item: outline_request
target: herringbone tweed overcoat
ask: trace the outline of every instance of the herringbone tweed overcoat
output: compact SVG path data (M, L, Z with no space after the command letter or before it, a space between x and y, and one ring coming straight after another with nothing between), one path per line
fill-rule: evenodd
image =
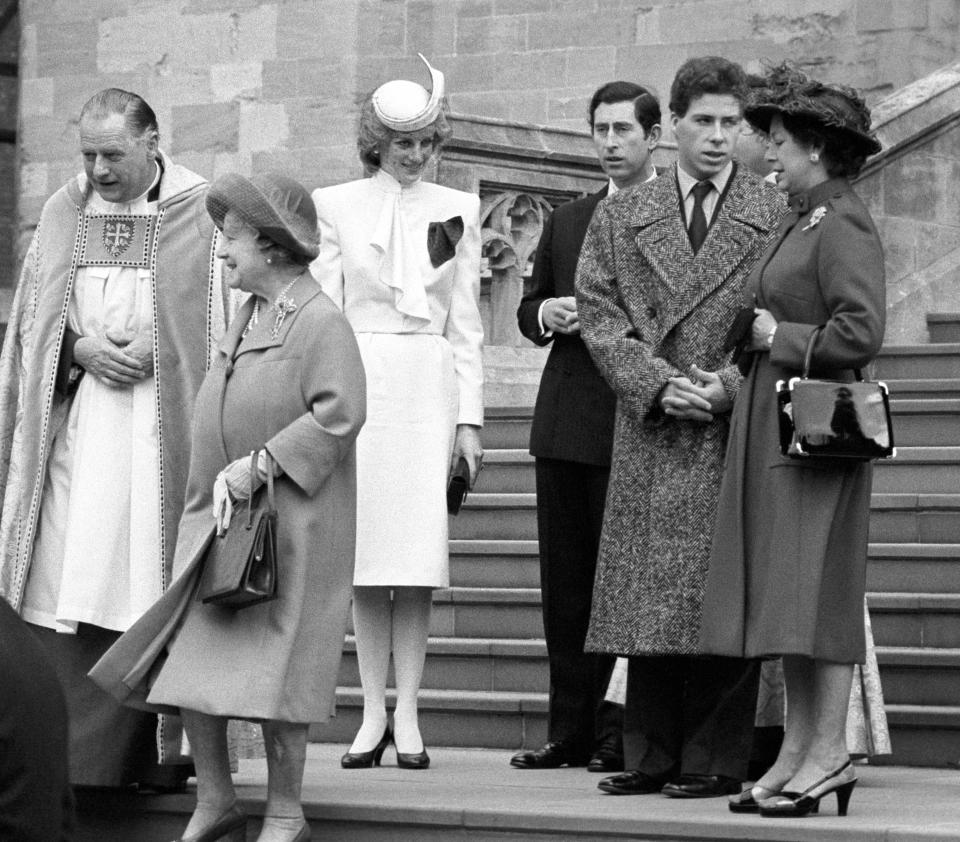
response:
M586 650L627 655L698 654L702 603L729 420L728 412L708 423L674 419L663 414L656 397L672 376L686 375L692 365L719 373L731 400L739 387L740 375L722 349L724 337L739 307L746 276L773 237L786 205L776 189L745 169L737 167L731 177L704 244L694 256L685 227L675 173L630 191L617 194L598 205L584 244L577 272L577 299L584 341L618 398L613 457Z

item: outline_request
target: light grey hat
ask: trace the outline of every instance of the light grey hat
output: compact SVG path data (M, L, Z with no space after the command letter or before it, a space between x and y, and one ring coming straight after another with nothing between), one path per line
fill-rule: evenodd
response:
M429 93L421 84L406 80L393 80L380 85L372 95L372 104L377 117L386 128L401 132L410 132L419 130L433 123L440 113L444 94L444 74L432 67L423 54L418 54L430 73L432 89Z
M319 252L316 209L308 192L299 182L278 173L266 173L248 178L238 173L229 173L220 177L210 186L206 198L207 211L218 227L222 228L225 214L231 209L260 233L294 253L315 259Z

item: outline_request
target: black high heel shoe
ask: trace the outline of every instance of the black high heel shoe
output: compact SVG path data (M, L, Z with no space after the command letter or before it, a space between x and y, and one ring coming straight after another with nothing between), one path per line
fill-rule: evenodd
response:
M834 791L837 796L838 816L846 816L851 795L857 781L857 777L844 781L834 781L852 765L849 759L844 765L821 779L801 793L783 791L778 797L759 804L761 815L767 817L802 817L814 812L818 812L820 800Z
M221 815L214 823L198 833L188 836L181 837L174 842L216 842L220 840L227 842L243 842L246 838L246 826L247 818L245 812L239 805L235 804Z
M430 759L425 749L418 753L405 753L397 752L397 764L399 768L408 769L427 769L430 764Z
M759 802L776 797L781 794L779 791L771 790L760 786L754 785L753 787L749 787L737 795L731 796L728 801L728 807L731 812L738 813L757 813L760 809ZM761 790L764 794L758 800L754 793L757 790Z
M370 768L375 765L380 766L383 753L392 740L393 736L388 724L385 729L382 737L375 747L370 751L354 753L348 752L341 757L341 767L345 769Z

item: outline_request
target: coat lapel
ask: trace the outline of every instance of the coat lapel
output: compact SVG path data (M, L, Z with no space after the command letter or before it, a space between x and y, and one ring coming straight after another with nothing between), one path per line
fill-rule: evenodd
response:
M260 317L260 330L254 333L241 345L243 331L253 311L254 297L250 296L241 307L220 344L218 349L229 359L235 359L243 354L283 345L293 323L305 304L321 292L320 287L307 272L291 286L288 296L297 304L297 309L288 313L275 337L271 335L270 327L276 315L271 307L261 308Z
M713 292L739 270L743 261L750 257L757 241L757 231L768 232L771 227L769 212L755 201L755 190L748 191L749 181L738 171L731 176L732 181L716 217L699 252L694 256L685 227L674 178L662 178L655 182L657 192L648 194L648 201L638 209L633 221L638 248L653 269L660 288L660 298L664 303L659 335L664 336Z

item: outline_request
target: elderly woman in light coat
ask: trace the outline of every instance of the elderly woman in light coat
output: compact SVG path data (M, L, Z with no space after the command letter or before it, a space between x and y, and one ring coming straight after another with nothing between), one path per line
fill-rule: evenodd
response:
M260 842L301 842L311 836L299 805L308 723L326 721L333 712L336 682L349 607L355 540L355 439L365 418L365 377L353 332L340 311L318 287L306 268L317 252L315 211L308 193L295 181L276 175L248 178L231 173L211 185L206 207L223 235L218 255L226 264L233 287L252 293L231 325L197 399L186 507L180 524L175 561L176 580L167 593L100 661L91 676L117 696L163 709L179 708L195 755L199 802L180 842L245 839L246 818L237 804L228 763L226 728L228 717L262 722L268 762L268 794ZM251 451L258 451L255 485L266 480L267 451L275 465L279 568L277 598L238 612L194 599L204 554L219 520L224 522L232 503L250 497Z
M372 177L314 191L321 236L320 255L311 268L325 290L344 312L356 332L369 383L369 421L358 440L358 524L354 614L358 661L364 696L363 723L341 765L350 769L378 764L387 744L394 738L401 768L423 769L430 763L419 730L417 697L424 664L433 589L449 585L448 530L445 490L450 471L462 455L468 462L471 482L477 475L481 453L478 431L482 423L482 327L478 308L480 257L479 197L421 180L427 164L451 133L444 114L443 75L427 65L434 80L431 93L415 82L396 80L381 85L362 105L358 148ZM387 725L385 690L391 650L398 689L392 734Z

